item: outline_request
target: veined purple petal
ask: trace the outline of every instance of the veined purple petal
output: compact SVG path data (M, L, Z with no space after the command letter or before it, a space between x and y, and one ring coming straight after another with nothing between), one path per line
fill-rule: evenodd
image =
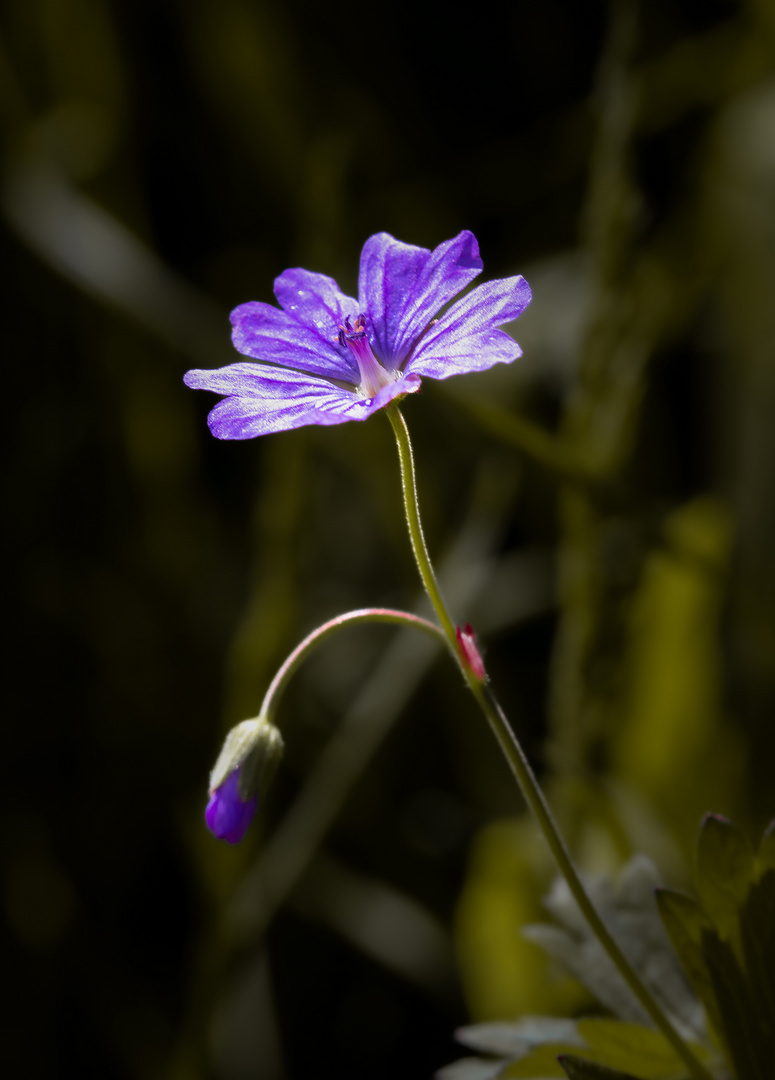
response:
M339 329L348 317L353 320L358 316L358 301L342 293L334 280L326 275L296 268L284 271L274 282L274 292L283 309L300 323L317 330L323 340L330 344L337 341Z
M235 769L218 788L212 791L205 813L206 824L212 833L219 839L225 840L232 845L239 842L245 834L255 814L257 806L257 796L243 802L238 792L239 769Z
M239 306L232 314L234 347L261 363L239 363L212 371L192 370L184 377L187 385L226 395L209 415L210 430L221 439L242 439L310 424L328 425L364 419L394 399L419 389L421 375L441 379L455 374L486 369L496 362L510 362L522 353L517 343L497 327L515 319L530 301L530 289L521 277L487 283L457 300L460 293L481 271L482 264L475 236L466 230L433 251L399 242L384 232L366 242L361 259L358 302L342 293L333 278L301 269L287 270L275 280L275 293L283 309L255 301ZM457 299L455 304L433 321L438 312Z
M416 391L421 381L417 375L405 375L381 389L373 399L366 399L350 390L341 388L323 379L301 372L245 362L240 362L220 369L208 370L195 369L186 374L185 381L188 386L227 395L209 414L208 423L212 433L220 439L243 439L313 424L333 425L352 420L364 420L395 397Z
M357 386L360 378L356 364L346 351L337 346L336 327L332 326L330 338L324 338L315 327L299 322L294 315L262 302L252 301L238 307L230 314L233 328L232 341L239 352L268 364L276 364L289 368L350 382Z
M458 374L484 370L499 362L510 362L521 355L521 349L515 341L498 327L517 318L531 301L531 292L527 283L520 275L511 278L487 282L478 286L452 306L425 335L407 364L406 370L436 379L442 379Z
M365 400L357 415L344 415L341 420L336 418L334 412L324 413L316 412L307 422L318 424L336 424L350 419L364 420L383 408L396 398L419 391L421 384L421 378L413 373L408 373L403 375L395 381L382 387L373 398Z
M413 342L436 313L480 273L483 266L476 239L471 232L464 230L456 237L441 244L433 251L399 242L387 233L376 234L366 242L361 257L359 284L359 307L366 317L372 343L379 358L390 370L400 367Z

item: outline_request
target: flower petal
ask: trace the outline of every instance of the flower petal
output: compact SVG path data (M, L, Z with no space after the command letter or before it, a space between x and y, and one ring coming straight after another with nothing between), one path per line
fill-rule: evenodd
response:
M331 425L353 420L363 420L389 403L392 398L419 390L420 380L417 375L407 375L381 389L373 399L366 399L320 378L300 372L245 362L209 371L196 369L187 373L184 380L188 386L229 395L210 412L208 422L211 432L220 439L244 439L312 424Z
M245 801L240 798L238 789L239 769L235 769L218 788L212 791L205 812L206 825L217 838L225 840L232 845L239 842L245 834L255 814L257 806L257 796Z
M522 354L520 347L509 335L496 328L517 318L531 301L531 290L522 276L483 283L463 297L446 312L421 340L414 354L407 363L406 370L437 379L442 379L458 374L484 370L499 362L511 362Z
M476 239L471 232L464 230L456 237L439 245L433 252L397 241L387 233L376 234L366 242L361 257L359 283L359 308L367 317L367 328L376 353L388 369L400 367L413 342L436 313L479 274L483 266Z
M357 300L342 293L335 280L321 273L310 272L300 268L285 270L274 282L274 292L283 309L299 322L317 331L325 343L337 342L339 329L347 317L354 319L359 311Z
M356 385L361 381L357 366L347 350L338 346L334 328L330 340L322 336L314 325L306 325L290 314L267 303L252 301L235 308L230 315L233 328L232 340L236 349L243 354L266 363L347 381Z

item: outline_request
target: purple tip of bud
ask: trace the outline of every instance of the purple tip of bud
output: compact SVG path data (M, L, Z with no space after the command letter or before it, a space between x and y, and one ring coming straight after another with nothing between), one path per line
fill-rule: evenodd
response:
M238 791L239 769L235 769L218 788L212 791L205 813L206 824L215 837L234 845L243 838L255 814L257 806L257 796L245 801L241 799Z

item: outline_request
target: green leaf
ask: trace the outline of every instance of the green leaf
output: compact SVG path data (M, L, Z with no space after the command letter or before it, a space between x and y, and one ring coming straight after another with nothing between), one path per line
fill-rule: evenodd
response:
M640 1080L675 1080L686 1075L685 1065L664 1037L656 1030L637 1024L608 1019L593 1018L577 1021L578 1034L583 1040L584 1065L594 1065L609 1070L611 1076L632 1076ZM523 1058L508 1065L499 1076L512 1080L563 1076L558 1061L567 1056L576 1062L579 1046L555 1045L543 1045ZM693 1043L692 1048L698 1057L708 1060L708 1050Z
M559 1061L567 1076L572 1080L642 1080L632 1074L613 1069L569 1055L560 1055Z
M536 1049L528 1056L518 1061L510 1063L499 1075L510 1080L549 1080L549 1078L562 1077L566 1075L559 1063L558 1056L566 1054L574 1054L579 1048L574 1046L556 1045L552 1046L546 1045Z
M773 1063L767 1053L768 1034L762 1031L759 1021L757 1004L731 944L722 940L712 931L703 934L702 948L706 964L712 981L714 994L718 1005L722 1026L720 1033L724 1040L739 1080L771 1080Z
M724 1030L711 976L707 965L703 948L703 935L716 933L708 917L692 897L667 888L656 890L657 906L664 926L693 988L705 1008L709 1022L718 1035L722 1036Z
M641 1080L661 1080L683 1075L686 1071L683 1061L661 1033L650 1027L608 1019L593 1018L578 1022L578 1030L590 1049L590 1057L597 1064L616 1070L636 1070ZM705 1049L694 1044L692 1048L699 1057L707 1056Z
M698 838L696 883L702 907L710 917L722 939L731 942L740 955L739 941L739 912L754 881L755 869L755 856L752 845L742 830L720 815L707 814L703 820Z
M772 1072L765 1063L773 1060L769 1053L772 1026L760 1019L762 1006L757 989L753 990L737 954L743 950L750 953L757 948L751 928L755 924L759 935L768 916L759 912L760 892L756 886L752 889L748 887L735 911L735 939L742 942L742 948L722 939L706 913L691 897L666 889L657 891L657 903L666 929L696 991L706 1008L710 1022L733 1063L741 1080L762 1080Z
M775 869L768 869L751 888L741 913L741 928L743 952L753 999L757 1005L762 1029L768 1033L769 1053L775 1056Z
M698 888L703 902L702 907L686 895L660 889L656 900L666 929L695 990L705 1006L710 1021L742 1080L763 1080L772 1075L775 1061L775 866L775 839L769 829L756 857L743 833L723 818L708 815L703 822L698 847Z

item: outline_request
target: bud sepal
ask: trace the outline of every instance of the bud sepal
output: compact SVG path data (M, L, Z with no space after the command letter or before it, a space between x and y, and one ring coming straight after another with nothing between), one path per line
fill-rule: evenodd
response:
M474 631L469 622L464 627L456 626L456 636L458 657L466 673L474 678L477 682L483 683L487 681L487 676Z

